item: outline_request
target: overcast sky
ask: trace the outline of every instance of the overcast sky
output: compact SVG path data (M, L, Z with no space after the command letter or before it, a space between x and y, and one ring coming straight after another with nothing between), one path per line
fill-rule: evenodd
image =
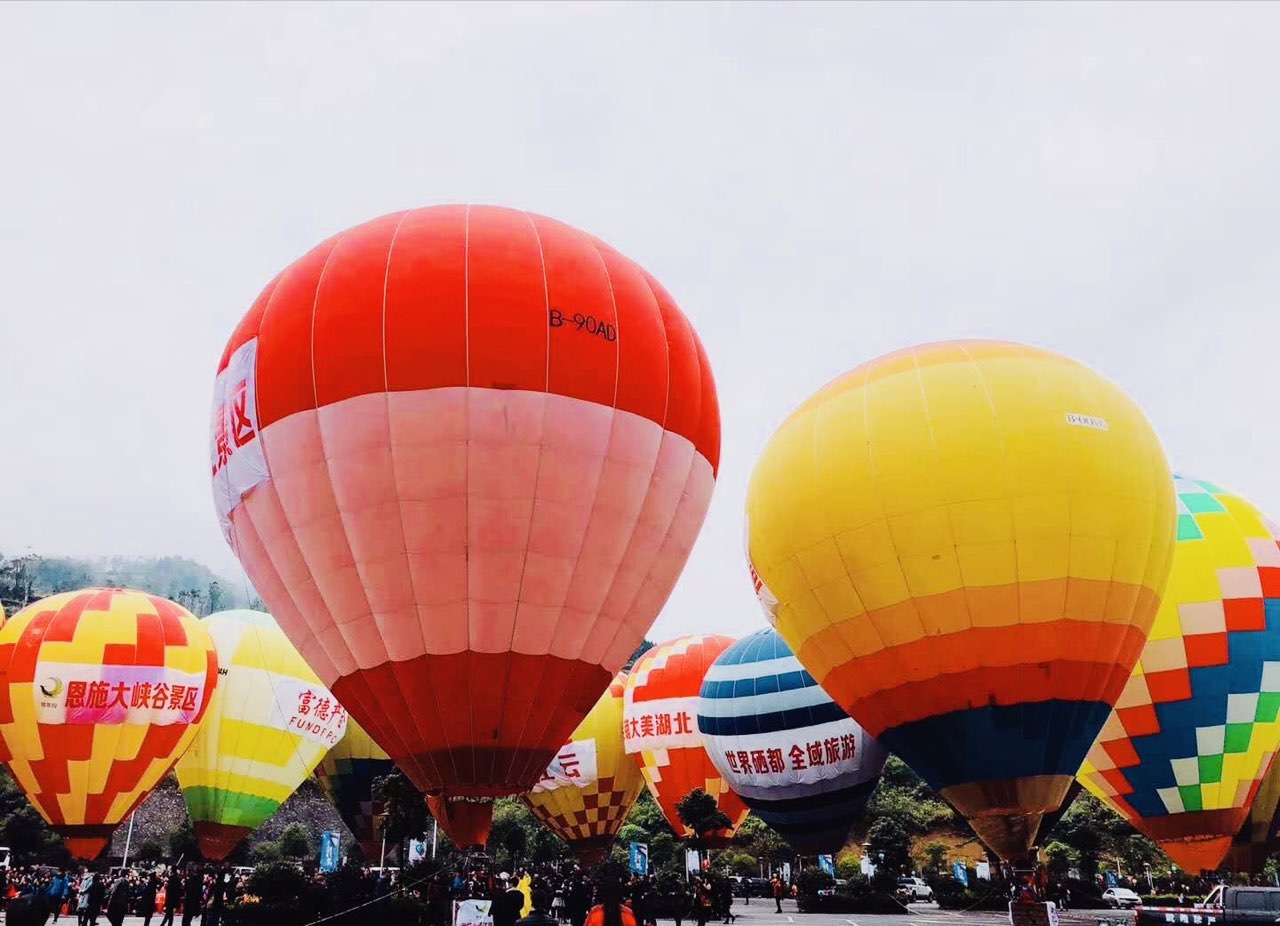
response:
M699 628L739 635L763 625L743 567L742 503L756 454L788 410L831 377L875 355L919 341L988 335L1046 345L1094 365L1128 389L1155 422L1175 467L1229 486L1280 516L1276 403L1280 341L1280 54L1280 7L1266 4L819 4L372 5L0 4L0 373L6 380L0 490L0 552L182 554L239 577L210 503L206 442L213 367L232 328L270 277L327 235L384 212L438 202L495 202L548 214L597 234L657 275L701 332L718 379L724 423L721 476L708 524L653 637Z

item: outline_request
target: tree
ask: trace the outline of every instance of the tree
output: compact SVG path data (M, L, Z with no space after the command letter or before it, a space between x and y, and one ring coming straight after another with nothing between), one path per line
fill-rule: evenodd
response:
M911 864L910 858L911 836L906 826L900 821L892 817L884 816L876 820L868 831L869 851L877 870L872 883L880 891L891 892L896 885L896 880Z
M397 768L390 774L376 780L373 785L374 796L384 803L385 814L381 826L381 832L390 844L397 845L409 839L422 839L431 824L431 817L427 809L424 797L402 772Z
M1071 868L1079 867L1080 861L1080 854L1070 846L1060 841L1055 840L1044 847L1044 853L1047 858L1047 869L1053 877L1060 880L1066 877Z
M148 838L141 843L134 856L137 861L145 863L154 863L160 861L163 856L163 847L159 841L153 838Z
M926 869L936 872L944 865L948 851L947 845L937 840L932 840L924 845L921 850Z
M677 803L677 813L681 823L694 834L689 841L694 848L703 849L710 834L732 827L732 821L719 809L715 798L702 789L694 789Z
M281 854L287 857L298 859L308 858L314 851L309 832L303 824L295 822L285 827L279 838L279 842Z
M169 839L170 856L175 862L180 859L191 860L201 858L198 839L195 833L189 818L184 818L182 824L170 834Z
M624 671L630 671L634 665L648 650L652 649L655 645L652 641L644 638L633 652L624 666Z

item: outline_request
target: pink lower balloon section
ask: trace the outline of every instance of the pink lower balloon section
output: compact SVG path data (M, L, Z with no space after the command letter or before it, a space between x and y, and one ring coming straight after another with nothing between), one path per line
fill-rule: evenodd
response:
M671 592L701 527L714 485L712 466L690 441L643 417L589 401L533 391L450 387L418 391L368 394L288 416L267 426L260 435L271 479L256 486L230 513L232 544L256 588L308 662L380 744L421 786L484 779L502 789L503 762L532 782L638 644ZM492 755L464 760L477 745ZM435 721L431 714L460 715Z

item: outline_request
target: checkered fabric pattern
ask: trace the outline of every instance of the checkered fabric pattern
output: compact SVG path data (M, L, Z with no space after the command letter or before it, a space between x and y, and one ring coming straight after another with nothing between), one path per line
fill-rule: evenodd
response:
M1171 574L1162 604L1138 664L1080 772L1082 783L1141 829L1163 833L1159 819L1184 814L1227 810L1238 829L1280 742L1280 548L1277 531L1251 504L1208 481L1175 475L1177 499L1177 541Z
M217 681L217 661L212 640L193 615L176 604L142 592L117 589L91 589L52 596L27 607L0 628L0 753L33 805L49 823L67 835L85 827L103 828L116 824L141 802L189 745L205 713ZM193 699L189 719L175 711L148 706L105 713L95 723L74 717L67 708L75 682L67 678L120 678L131 672L161 682L199 677L198 700Z

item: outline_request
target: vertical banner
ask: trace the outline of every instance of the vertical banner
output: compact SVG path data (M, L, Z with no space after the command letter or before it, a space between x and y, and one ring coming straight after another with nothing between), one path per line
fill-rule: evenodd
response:
M427 856L427 844L425 840L410 840L408 852L408 864L418 864L424 862Z
M991 881L990 863L986 861L977 862L976 869L976 874L978 879L982 880Z
M969 886L969 881L967 865L964 861L957 861L953 863L953 876L955 880L967 887Z
M863 875L869 878L875 875L876 868L869 855L865 854L861 856L860 865L860 870Z
M1108 869L1105 873L1105 883L1106 887L1110 888L1119 886L1117 876L1115 872Z
M319 866L321 871L325 873L336 872L340 865L340 838L338 833L334 831L326 831L321 834L320 847L320 859Z
M781 875L783 883L790 885L792 878L792 871L790 862L783 862Z
M631 842L629 849L629 867L631 872L639 876L643 877L648 875L649 850L647 844Z
M835 869L833 856L829 854L818 855L818 865L821 870L834 878L835 876Z
M701 867L700 855L698 851L690 849L686 851L686 873L696 874L700 873Z

